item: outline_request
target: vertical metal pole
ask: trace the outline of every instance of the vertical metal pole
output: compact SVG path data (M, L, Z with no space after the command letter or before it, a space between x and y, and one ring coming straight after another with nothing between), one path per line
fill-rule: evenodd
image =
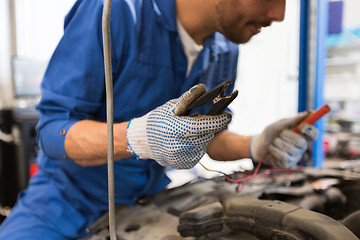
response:
M8 0L9 14L9 23L10 39L9 43L10 47L9 58L9 66L12 67L11 65L12 63L11 62L13 57L18 55L17 40L17 27L16 14L15 1L13 0ZM7 100L6 103L2 103L8 107L12 106L11 102L13 98L13 95L11 94L9 97L5 98ZM14 92L14 83L10 84L11 90L12 94ZM13 73L10 69L9 74L10 79L14 78L12 77ZM3 95L9 95L7 94L3 93L5 94Z
M325 104L324 95L324 88L326 73L326 62L327 54L326 39L328 31L328 14L329 0L317 0L317 30L316 67L315 95L314 96L314 107L318 108ZM319 135L318 139L314 142L313 147L313 158L314 160L313 165L316 167L322 167L325 160L324 147L325 120L325 118L321 118L315 125L319 131Z
M298 108L299 112L321 107L324 103L324 99L323 95L326 69L326 61L327 51L325 43L327 34L328 8L328 0L301 0L300 39L299 79L299 104ZM315 125L319 131L319 136L313 145L313 166L318 167L322 167L325 158L324 154L323 137L325 130L325 124L324 119L320 119Z
M104 2L102 22L103 34L104 62L105 71L106 91L107 117L107 136L108 152L107 156L108 162L108 184L109 218L109 234L111 240L116 240L115 217L115 199L114 176L114 149L113 126L113 87L112 72L111 53L110 30L110 17L112 0L105 0Z
M11 57L17 55L17 43L16 24L16 16L15 5L15 1L13 0L8 0L10 17L10 23L9 21L11 39L10 44L11 50L10 55L11 53Z
M308 75L308 51L309 53L308 46L309 42L308 38L309 32L308 34L309 29L308 24L309 26L309 0L301 0L300 11L300 37L299 46L300 44L299 51L299 85L298 108L298 112L302 112L307 110L307 95L308 81L307 83Z

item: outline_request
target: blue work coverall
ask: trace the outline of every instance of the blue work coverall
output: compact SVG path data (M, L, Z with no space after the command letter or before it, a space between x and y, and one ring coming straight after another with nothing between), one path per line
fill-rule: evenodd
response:
M102 15L103 1L95 0L78 0L65 18L64 34L52 56L42 83L42 98L37 108L40 113L40 120L37 126L38 140L41 151L37 159L39 171L30 181L28 188L20 194L18 201L9 217L5 220L0 229L0 240L35 239L75 239L86 235L86 229L101 215L108 210L107 166L83 167L78 165L68 157L64 149L64 142L68 129L79 120L89 119L106 122L105 86L102 41ZM238 46L230 42L218 32L207 38L190 74L186 78L187 60L176 27L176 12L174 0L112 0L111 33L112 63L114 87L114 122L123 122L145 114L169 100L178 97L195 84L202 83L209 89L226 80L235 80L237 66ZM138 198L144 195L153 194L164 188L169 182L163 167L153 160L138 160L134 158L128 158L115 162L115 204L134 204ZM232 90L232 84L228 90Z

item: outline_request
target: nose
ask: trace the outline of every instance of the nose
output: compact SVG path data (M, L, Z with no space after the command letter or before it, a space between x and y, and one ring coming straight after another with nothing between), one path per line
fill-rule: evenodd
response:
M286 1L287 0L277 0L273 1L273 5L269 8L268 14L267 12L268 17L274 21L279 21L279 22L284 20L285 13Z

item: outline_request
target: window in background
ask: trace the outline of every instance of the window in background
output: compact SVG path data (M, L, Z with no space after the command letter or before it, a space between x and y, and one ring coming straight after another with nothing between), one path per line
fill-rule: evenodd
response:
M63 30L64 18L76 0L14 0L14 15L15 23L16 49L11 58L12 75L10 79L13 90L13 103L14 107L27 108L33 108L40 96L40 85L49 60L51 56L62 36Z
M49 60L63 34L63 25L65 16L71 8L75 1L76 0L15 0L16 30L17 56L29 59L44 60Z
M26 97L31 98L35 98L40 97L41 94L40 89L40 85L47 66L47 61L42 61L30 60L25 58L13 57L12 62L12 78L14 93L15 98L22 98Z

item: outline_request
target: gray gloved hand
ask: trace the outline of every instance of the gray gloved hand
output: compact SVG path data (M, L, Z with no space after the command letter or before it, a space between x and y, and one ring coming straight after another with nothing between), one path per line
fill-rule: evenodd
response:
M308 146L308 142L316 139L318 135L318 130L312 125L304 123L299 126L300 134L290 130L304 119L308 115L305 111L294 117L280 120L266 127L261 134L253 137L250 144L250 150L251 158L255 161L259 161L264 154L268 151L270 152L264 160L264 164L276 167L294 167L301 159Z
M207 91L203 83L195 86L185 93L179 98L171 100L141 117L132 119L128 124L127 133L127 138L129 147L134 156L140 159L153 159L163 166L168 166L177 169L186 169L194 167L206 152L206 148L209 142L213 139L215 134L225 129L230 122L232 116L229 112L225 112L219 115L211 116L206 115L193 117L185 116L181 116L189 105Z

